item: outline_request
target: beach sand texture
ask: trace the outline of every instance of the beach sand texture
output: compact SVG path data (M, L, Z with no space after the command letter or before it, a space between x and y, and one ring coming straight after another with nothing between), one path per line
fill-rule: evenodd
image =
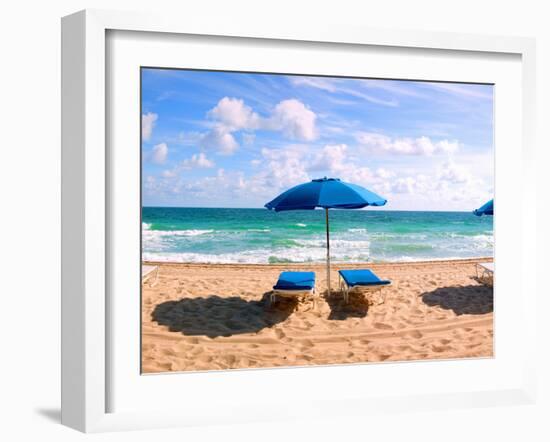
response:
M158 279L143 284L142 299L142 373L181 371L214 370L434 359L489 357L493 356L493 290L475 281L475 263L486 259L409 263L332 265L331 278L332 291L337 292L338 268L371 268L379 277L392 280L392 286L385 289L386 299L385 304L368 306L361 297L353 296L347 306L338 294L326 300L323 296L326 289L325 264L263 265L146 263L159 265ZM282 300L270 307L266 299L280 272L286 270L316 271L318 300L315 310L311 302L297 303L292 300Z

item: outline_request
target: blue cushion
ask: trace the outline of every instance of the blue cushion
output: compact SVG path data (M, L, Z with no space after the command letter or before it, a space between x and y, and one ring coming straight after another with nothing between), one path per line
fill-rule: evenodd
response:
M315 272L282 272L275 286L273 286L273 289L280 290L310 290L314 288L315 282Z
M356 285L363 286L386 285L392 282L388 280L382 280L377 276L369 269L358 269L356 270L340 270L339 273L349 287L358 286Z

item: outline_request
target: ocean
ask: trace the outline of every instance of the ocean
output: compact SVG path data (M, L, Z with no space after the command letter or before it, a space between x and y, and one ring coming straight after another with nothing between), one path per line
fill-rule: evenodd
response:
M143 207L142 212L142 251L144 260L204 263L277 263L324 262L326 258L325 215L323 210L276 212L263 209L201 208L175 208ZM364 210L330 210L330 231L331 259L335 262L403 262L493 256L493 216L478 217L469 212L429 212L391 211L368 208Z

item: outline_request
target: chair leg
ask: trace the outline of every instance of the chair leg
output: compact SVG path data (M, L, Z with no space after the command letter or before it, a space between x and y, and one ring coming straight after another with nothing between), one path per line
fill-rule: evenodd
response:
M339 284L340 292L343 298L345 303L347 304L349 300L349 288L345 283L340 274L339 276Z

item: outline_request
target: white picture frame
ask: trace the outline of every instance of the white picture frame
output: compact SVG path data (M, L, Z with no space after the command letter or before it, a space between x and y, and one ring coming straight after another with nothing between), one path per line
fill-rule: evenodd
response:
M254 22L211 23L192 17L175 17L93 10L86 10L63 18L62 25L62 351L62 424L87 432L284 419L301 414L305 417L320 417L338 414L367 414L377 411L395 412L411 409L434 409L533 403L536 391L534 350L527 344L521 357L522 376L502 388L476 389L459 393L431 392L427 394L379 396L375 398L358 395L312 399L306 412L300 405L285 407L259 407L244 396L226 412L221 408L208 414L199 406L193 414L183 408L143 411L112 411L108 399L111 388L109 368L113 356L107 339L112 321L109 300L109 245L112 240L112 214L108 146L109 135L106 131L108 84L106 80L107 52L106 35L112 31L160 33L164 35L216 36L226 38L266 39L290 44L302 42L326 44L377 46L381 51L385 48L423 49L484 54L508 54L521 58L521 147L518 152L522 161L523 186L520 190L523 204L517 215L522 243L516 248L522 257L536 256L536 203L534 166L535 162L535 42L527 38L349 28L344 26L311 25L299 28ZM536 280L527 277L530 268L524 258L521 268L521 321L527 335L534 336L535 325L531 319L536 316ZM269 370L237 373L230 382L238 382L269 375ZM220 373L204 373L201 379L219 379ZM288 379L293 370L283 370ZM361 367L353 367L356 377Z

